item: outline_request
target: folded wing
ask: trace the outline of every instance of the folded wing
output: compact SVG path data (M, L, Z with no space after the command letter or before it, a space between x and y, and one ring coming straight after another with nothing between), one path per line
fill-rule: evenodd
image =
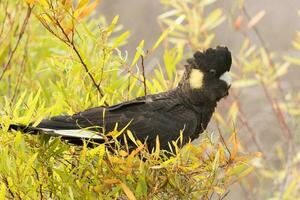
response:
M191 134L195 132L197 125L197 120L194 112L186 108L182 105L175 101L163 99L152 101L142 100L127 102L106 108L102 107L98 107L89 109L71 116L57 116L50 119L43 120L36 128L68 138L72 137L77 138L81 138L95 140L102 140L101 134L105 134L113 130L118 123L118 130L119 130L128 125L128 127L139 140L146 141L150 148L154 147L156 137L159 136L161 144L161 148L167 148L169 142L178 138L181 130L183 130L186 138Z

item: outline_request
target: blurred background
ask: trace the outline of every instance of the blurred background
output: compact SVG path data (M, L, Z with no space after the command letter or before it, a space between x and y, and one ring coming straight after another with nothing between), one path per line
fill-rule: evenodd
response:
M261 31L264 39L269 47L280 53L288 52L293 50L291 42L295 37L296 31L300 26L299 16L297 13L300 7L300 2L296 0L277 1L271 0L245 0L244 4L250 16L252 17L260 11L264 10L266 13L262 20L257 24L257 28ZM138 44L140 40L145 39L149 46L155 42L161 33L161 30L157 22L157 16L163 13L164 9L159 0L150 1L144 0L114 0L112 1L104 0L98 8L98 12L104 14L109 22L116 15L120 15L120 21L126 29L130 30L132 34L129 42L125 46L126 49L131 52L135 52L135 48ZM223 44L229 46L232 51L235 52L239 49L243 37L233 29L232 25L227 22L225 22L216 28L216 39L214 40L214 44ZM236 13L232 13L232 8L236 5L237 1L233 0L222 0L210 5L210 9L221 7L226 15L229 17L236 17ZM257 42L259 42L257 36L252 32L250 32L251 38ZM133 24L133 19L135 20Z

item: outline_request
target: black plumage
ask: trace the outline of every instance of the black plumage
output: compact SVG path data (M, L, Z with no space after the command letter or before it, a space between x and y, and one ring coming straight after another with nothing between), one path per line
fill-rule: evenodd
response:
M49 119L43 119L37 127L33 127L20 125L11 125L9 129L20 129L24 132L35 134L42 132L54 136L60 136L63 138L79 144L82 139L90 139L97 142L103 142L102 134L108 133L114 129L117 122L119 130L128 125L128 129L140 140L147 143L150 148L155 146L156 137L159 136L161 149L168 149L168 143L178 138L181 130L183 131L183 144L198 137L206 128L210 120L218 101L223 97L228 95L228 90L230 86L230 80L228 74L231 64L231 55L226 47L218 47L215 49L209 49L203 52L197 51L191 59L188 59L183 77L178 86L173 90L162 93L137 98L133 100L108 107L97 107L86 110L70 116L56 116ZM122 140L122 135L119 140Z

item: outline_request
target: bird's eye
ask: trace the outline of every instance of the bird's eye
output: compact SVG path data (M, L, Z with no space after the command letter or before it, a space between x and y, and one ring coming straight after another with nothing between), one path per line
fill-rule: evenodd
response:
M209 72L211 75L215 76L216 74L216 70L214 69L210 69Z

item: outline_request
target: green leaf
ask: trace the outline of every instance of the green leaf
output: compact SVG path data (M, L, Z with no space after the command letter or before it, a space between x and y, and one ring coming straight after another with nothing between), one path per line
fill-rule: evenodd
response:
M18 117L18 114L20 110L22 104L26 95L27 94L28 94L26 90L25 90L19 98L17 102L14 107L13 114L14 117Z
M253 86L258 84L260 82L256 79L241 79L239 80L235 80L232 85L235 88L243 88Z
M114 49L121 45L122 44L124 44L126 39L130 36L130 33L131 32L127 31L122 34L116 39L115 39L114 43L111 48Z
M5 200L6 198L6 188L5 183L2 183L0 191L0 200Z
M130 189L125 183L121 182L120 185L124 192L128 198L130 200L136 200L136 199L133 193Z
M147 192L148 192L146 180L144 176L142 175L140 176L139 177L139 178L136 189L135 193L138 195L135 195L139 198L141 197L145 197L147 196Z
M210 13L206 18L204 23L201 28L203 29L201 30L211 30L213 29L220 24L225 20L225 17L221 15L223 14L221 13L223 13L221 9L218 8L211 12Z
M145 54L143 50L144 44L144 40L142 40L139 44L136 49L136 52L133 60L132 61L131 65L129 66L132 66L136 64L138 60L141 55L144 56L145 56Z
M113 19L110 25L106 30L109 36L110 34L111 33L112 33L115 28L117 23L118 23L119 17L119 15L116 15Z
M215 155L214 162L213 160L212 170L215 172L218 170L220 162L219 157L220 159L220 152L218 151Z
M155 51L160 44L168 35L176 26L177 25L181 24L184 21L185 17L186 16L182 15L178 17L171 26L162 33L156 42L153 46L150 51L151 52Z
M26 164L26 166L24 170L25 173L28 173L30 169L32 169L34 161L35 161L38 155L38 153L36 153L32 155L28 160Z
M284 59L289 62L293 64L300 65L300 58L298 58L290 56L284 56Z

